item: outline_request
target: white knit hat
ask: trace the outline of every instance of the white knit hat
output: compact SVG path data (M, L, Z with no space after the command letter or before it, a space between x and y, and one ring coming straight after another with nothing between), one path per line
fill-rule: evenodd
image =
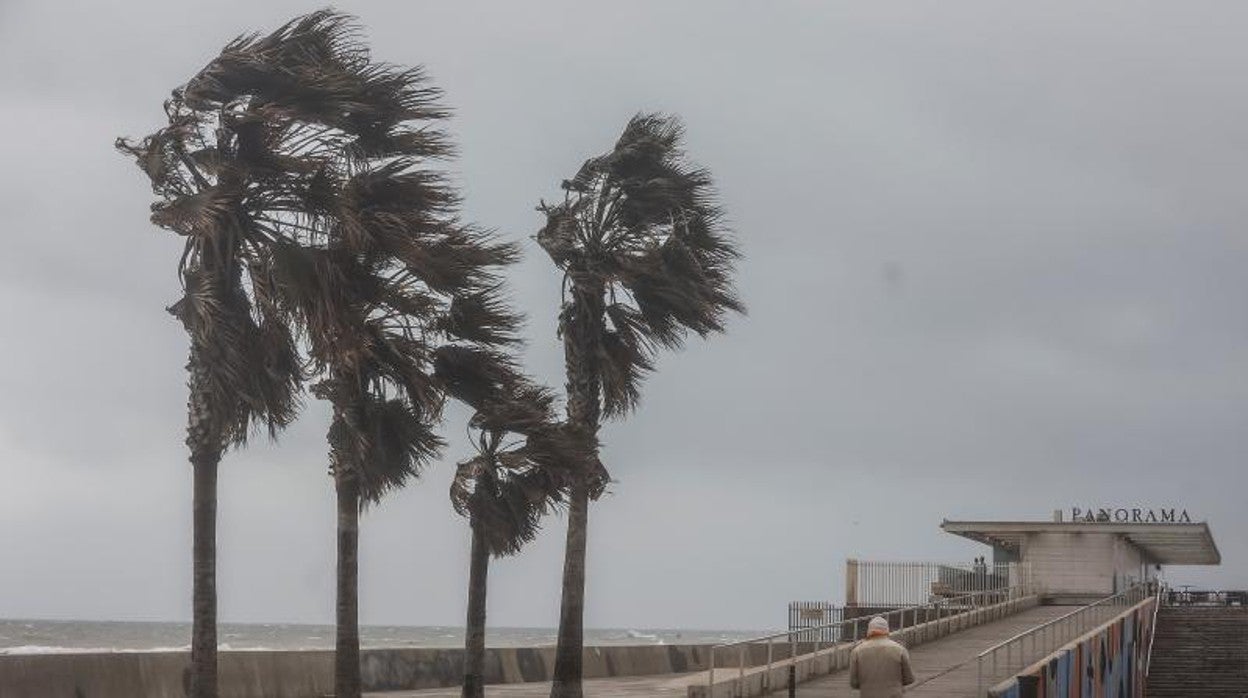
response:
M880 616L876 616L869 621L868 627L868 631L874 633L882 633L887 634L889 631L889 624L887 620Z

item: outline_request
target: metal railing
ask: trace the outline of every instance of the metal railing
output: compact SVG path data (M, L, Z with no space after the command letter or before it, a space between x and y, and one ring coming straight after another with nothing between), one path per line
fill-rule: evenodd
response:
M799 635L798 642L813 642L817 632L819 641L825 643L834 643L841 639L836 631L840 627L831 625L845 618L845 608L825 601L795 601L788 604L788 629L793 632L804 631ZM824 628L818 632L812 629L818 627Z
M738 696L745 681L746 669L765 666L763 684L766 691L779 690L771 684L772 670L777 666L790 666L790 681L792 681L796 660L803 657L816 659L823 654L865 637L867 625L872 618L878 616L886 618L893 633L924 624L942 621L952 624L968 613L993 608L998 610L1005 602L1023 599L1033 592L1029 587L1018 586L970 593L955 597L942 598L929 602L837 621L818 626L797 629L713 646L710 652L707 676L707 696L713 695L717 658L735 647L737 655L736 678ZM766 661L757 663L747 661L751 648L764 643L766 647ZM825 644L820 641L827 628L842 641ZM777 644L788 645L787 655L777 660L775 649ZM804 635L814 637L814 642L803 642L798 639ZM798 655L807 645L812 645L809 653ZM775 643L780 638L785 638L785 643ZM723 667L731 672L735 668Z
M991 563L979 561L973 563L955 564L931 562L908 562L874 561L849 559L846 566L847 580L846 605L862 607L891 607L927 603L935 598L957 596L980 591L1027 585L1031 580L1031 567L1029 563Z
M1124 591L1102 599L1009 638L977 655L977 696L986 696L988 689L1055 651L1066 644L1116 617L1127 607L1133 606L1148 597L1151 591L1151 584L1138 584Z
M1192 590L1187 585L1178 590L1166 589L1163 599L1164 604L1168 606L1221 606L1248 605L1248 591L1238 590Z
M1145 657L1144 674L1145 680L1148 677L1151 666L1151 660L1156 632L1159 612L1166 589L1159 584L1157 587L1149 635L1147 651Z

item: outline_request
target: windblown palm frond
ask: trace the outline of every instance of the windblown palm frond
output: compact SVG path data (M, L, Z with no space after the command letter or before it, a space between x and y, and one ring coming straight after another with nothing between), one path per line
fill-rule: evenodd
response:
M457 512L471 520L474 529L482 534L492 556L513 555L536 536L542 516L562 503L573 480L586 469L585 460L592 457L587 444L577 442L554 416L555 398L550 391L516 375L504 387L505 394L485 404L473 417L469 426L478 433L476 445L477 455L459 464L450 492L452 503ZM605 470L598 475L604 487L606 475Z
M556 499L546 474L536 469L524 469L517 472L504 474L497 458L482 454L459 465L452 487L451 495L457 511L472 520L472 525L482 532L490 553L495 556L514 555L535 538L540 529L540 521Z
M376 503L391 491L403 487L410 479L418 476L423 467L445 444L434 432L427 420L406 401L398 398L383 399L364 392L352 408L337 410L328 435L331 451L331 467L336 471L346 471L344 476L355 480L362 504ZM334 396L339 402L345 398Z
M587 160L572 179L563 181L564 202L540 207L548 219L536 239L574 287L560 324L564 332L575 318L594 323L594 346L583 348L598 377L603 414L618 417L637 405L641 380L652 370L656 348L679 349L690 331L703 336L723 330L725 313L745 311L733 288L731 276L738 252L724 226L708 171L689 165L682 150L683 128L675 118L645 113L632 118L611 152Z
M306 339L312 371L367 385L376 400L402 399L429 426L437 422L447 385L475 398L487 392L489 348L515 342L519 322L503 300L497 269L516 260L518 249L456 219L459 198L442 173L424 168L424 162L453 154L448 139L434 124L449 115L421 69L405 69L372 61L351 17L323 10L290 21L270 34L239 36L166 103L170 125L138 143L117 142L147 172L162 200L153 209L153 221L187 238L182 273L197 312L184 318L193 334L227 333L212 342L244 356L213 362L211 382L225 400L240 400L248 409L227 421L234 425L252 413L284 415L284 411L251 405L278 390L241 384L240 378L257 374L240 363L256 352L242 349L250 338L264 336L258 347L277 353L260 363L282 369L297 365L290 352L296 334ZM466 374L444 386L434 379L438 346L451 341L485 373ZM204 270L245 268L245 275L213 278ZM208 300L206 293L220 288L222 296ZM236 310L224 321L223 309Z
M293 419L297 411L302 368L295 339L290 327L279 314L264 306L249 307L247 298L240 288L223 288L218 277L202 268L187 270L185 292L182 299L169 308L191 334L197 363L202 371L203 379L197 387L213 424L211 432L194 438L216 439L225 444L245 443L252 423L264 423L272 436Z
M323 10L295 20L268 35L239 37L165 104L169 125L136 143L119 138L117 147L134 158L150 179L159 200L153 207L152 221L186 238L180 270L186 293L174 309L193 338L192 352L205 357L203 381L215 431L228 442L242 442L250 422L265 422L272 432L293 417L298 362L294 341L299 330L341 342L345 324L339 316L358 299L339 290L351 282L379 297L388 284L377 278L386 271L376 256L386 253L386 237L369 247L352 236L391 232L390 237L407 240L418 226L437 237L425 259L431 282L459 293L461 288L442 279L465 280L463 256L454 254L466 235L450 214L456 198L438 175L414 168L418 158L448 156L451 150L442 133L419 122L446 116L420 70L408 70L371 62L349 17ZM385 210L388 199L411 198L405 219ZM377 156L387 160L382 167L362 168L361 163ZM395 303L411 310L411 297Z

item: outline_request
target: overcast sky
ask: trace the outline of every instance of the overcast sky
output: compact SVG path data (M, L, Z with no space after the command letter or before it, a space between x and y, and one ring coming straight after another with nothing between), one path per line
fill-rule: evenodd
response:
M966 560L987 550L938 531L942 518L1042 519L1067 506L1179 506L1210 522L1225 559L1221 569L1174 568L1172 581L1248 586L1247 487L1248 417L1248 7L1241 3L759 2L343 2L339 8L359 16L378 60L425 65L446 94L462 156L451 165L466 194L466 216L526 245L527 257L510 275L518 304L530 315L526 366L550 385L562 386L560 347L554 334L560 279L529 237L543 221L533 208L588 156L605 150L636 110L676 112L687 122L689 153L713 171L744 252L738 283L751 312L719 336L663 358L635 417L605 429L605 458L619 482L591 514L587 625L601 627L780 627L789 599L842 599L844 558ZM112 150L114 136L147 134L162 122L161 101L240 31L265 30L317 6L298 2L75 2L0 0L0 617L186 620L190 607L190 471L184 455L186 337L163 309L177 294L178 239L146 222L152 194L139 170ZM223 460L220 497L220 610L223 621L329 622L333 616L334 502L326 467L326 410L314 401L277 445L261 443ZM361 617L372 624L463 624L468 532L447 501L452 462L466 450L461 412L451 412L445 431L454 448L417 483L365 515L361 534ZM491 569L491 623L551 627L557 620L564 520L552 519L536 545Z

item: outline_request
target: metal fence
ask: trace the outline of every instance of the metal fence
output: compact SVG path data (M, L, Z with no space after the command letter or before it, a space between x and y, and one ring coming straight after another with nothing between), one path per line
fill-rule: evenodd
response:
M845 619L844 608L825 601L798 601L789 603L788 612L788 628L791 633L795 633L796 641L802 643L819 642L825 644L835 643L841 641L840 625L836 624Z
M1005 563L974 562L967 564L951 564L931 562L890 562L849 559L847 563L846 606L895 607L927 603L933 600L1015 586L1030 586L1032 581L1030 564L1017 562Z
M1105 598L1014 636L984 651L977 656L978 696L985 696L992 686L1012 676L1066 644L1115 618L1129 608L1149 597L1153 590L1152 584L1139 584L1122 592Z
M1248 591L1220 591L1192 590L1186 586L1178 590L1166 588L1162 595L1162 603L1167 606L1243 606L1248 605Z

